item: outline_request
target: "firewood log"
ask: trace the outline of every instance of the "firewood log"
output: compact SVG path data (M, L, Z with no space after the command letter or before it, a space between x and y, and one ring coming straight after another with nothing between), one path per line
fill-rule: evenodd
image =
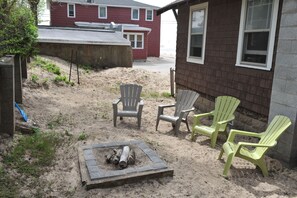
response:
M114 149L113 152L114 150L114 154L112 159L111 160L112 163L116 165L119 163L122 152L122 149Z
M128 163L127 164L130 149L129 146L124 146L122 152L119 163L120 168L122 168L122 169L127 167Z
M135 151L132 149L131 148L128 156L128 165L134 165L135 163Z

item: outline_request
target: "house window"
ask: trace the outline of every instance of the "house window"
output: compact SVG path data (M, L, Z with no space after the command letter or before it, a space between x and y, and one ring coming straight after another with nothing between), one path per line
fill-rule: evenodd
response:
M134 49L143 49L143 42L144 44L143 37L144 39L143 33L126 33L122 35L124 36L123 37L127 39L131 42L131 47Z
M237 58L236 65L239 66L252 68L266 70L270 70L272 65L273 49L275 37L276 25L279 0L242 0L241 19L237 52Z
M103 19L107 19L107 7L103 6L98 6L98 12L99 18Z
M139 20L139 9L132 8L131 11L131 19L134 20Z
M205 45L206 37L207 12L208 8L208 3L202 3L204 4L200 4L193 6L190 7L189 25L188 38L187 60L187 62L197 63L202 64L204 64Z
M94 0L87 0L87 3L94 3Z
M70 18L75 18L75 4L68 4L68 8L67 6L68 9L67 10L69 19Z
M153 10L146 10L146 21L153 21Z

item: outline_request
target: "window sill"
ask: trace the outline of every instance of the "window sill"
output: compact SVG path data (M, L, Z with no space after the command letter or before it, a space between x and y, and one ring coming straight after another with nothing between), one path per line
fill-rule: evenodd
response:
M187 62L199 64L204 64L204 60L202 59L195 58L187 57Z
M255 65L240 64L235 64L235 66L240 67L248 68L252 69L256 69L261 70L269 71L272 69L269 67L265 66L263 67Z

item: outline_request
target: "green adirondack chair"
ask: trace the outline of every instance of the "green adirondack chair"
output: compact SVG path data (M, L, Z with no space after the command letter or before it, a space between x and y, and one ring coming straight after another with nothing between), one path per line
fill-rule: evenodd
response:
M222 132L227 134L226 129L227 123L235 119L234 115L233 115L240 102L237 98L229 96L220 96L216 98L215 103L215 110L208 113L206 113L194 115L194 123L192 129L192 133L191 138L192 142L197 134L200 134L211 137L211 147L215 147L217 139L219 132ZM211 126L202 125L200 121L201 117L212 116L213 116L213 120Z
M223 176L226 177L231 166L232 161L235 156L250 161L261 169L264 176L268 176L268 172L266 164L264 158L265 153L267 152L269 148L274 146L277 144L277 140L282 133L291 125L290 119L285 116L278 115L274 117L274 118L268 127L265 132L259 133L250 132L237 130L231 130L229 136L227 140L223 145L219 158L221 160L223 153L226 153L227 158L223 173ZM259 138L259 142L257 143L242 142L234 143L234 139L236 135L255 137ZM248 149L246 146L252 147L252 150Z

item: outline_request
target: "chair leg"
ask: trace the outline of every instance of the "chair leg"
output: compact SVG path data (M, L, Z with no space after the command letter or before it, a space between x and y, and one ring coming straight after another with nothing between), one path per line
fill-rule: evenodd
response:
M224 168L223 175L225 177L227 177L227 175L230 169L234 155L234 153L230 153L227 157L227 160Z
M218 158L219 161L221 159L224 152L224 149L222 148Z
M157 131L159 123L160 119L159 121L159 116L156 121L156 131Z
M188 124L187 120L185 121L188 131L191 132Z
M214 148L216 144L218 134L213 134L211 137L211 147Z
M116 127L117 116L115 114L113 117L114 127Z
M175 127L174 128L175 135L177 136L178 134L181 122L179 119L176 123Z
M262 159L258 160L256 165L258 165L258 166L261 170L263 175L266 177L268 176L268 171L265 160L263 159L265 158L260 158Z
M137 120L138 124L138 127L140 130L141 126L141 116L139 116Z

